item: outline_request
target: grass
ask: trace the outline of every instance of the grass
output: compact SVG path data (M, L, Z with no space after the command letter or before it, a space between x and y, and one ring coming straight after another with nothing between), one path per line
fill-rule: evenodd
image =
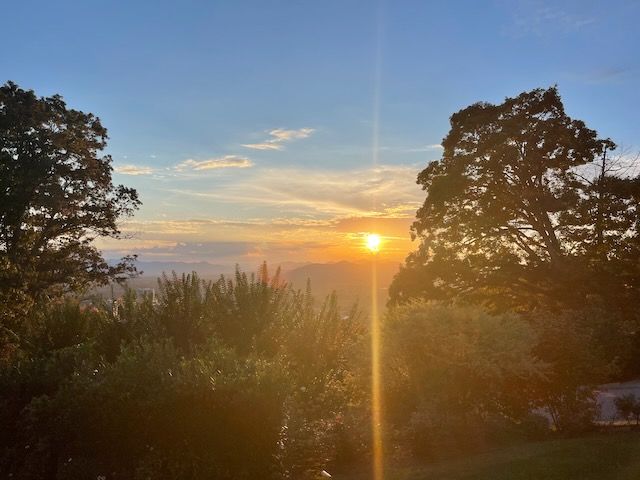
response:
M594 435L586 437L539 442L498 449L492 451L455 460L451 460L425 465L415 465L400 467L389 467L384 480L561 480L635 480L640 478L640 433L633 432ZM363 472L353 472L349 474L335 474L334 480L364 480L370 478L368 474Z

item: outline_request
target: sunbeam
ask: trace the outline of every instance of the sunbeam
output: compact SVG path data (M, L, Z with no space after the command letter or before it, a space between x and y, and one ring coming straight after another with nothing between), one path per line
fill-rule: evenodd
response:
M383 458L381 384L380 357L381 353L380 324L378 309L378 290L377 255L380 245L380 235L370 234L367 237L367 246L372 254L371 303L371 372L372 378L371 382L372 442L372 472L374 480L382 480L384 475ZM383 0L379 0L377 5L376 20L375 60L372 135L372 164L375 169L379 163L380 140L380 106L382 63L383 4ZM374 193L372 197L372 212L377 212L377 200Z

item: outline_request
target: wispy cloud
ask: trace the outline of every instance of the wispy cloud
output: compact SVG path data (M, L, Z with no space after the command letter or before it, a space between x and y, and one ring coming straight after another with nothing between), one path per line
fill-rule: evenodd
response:
M201 160L187 159L175 166L174 169L181 172L183 171L192 170L196 171L232 168L247 168L253 166L253 162L247 157L235 155L225 155L225 156Z
M507 2L508 8L512 10L513 24L506 29L506 33L516 36L531 34L541 36L551 33L559 33L564 34L577 31L595 22L595 17L586 13L587 9L581 1L574 4L564 4L560 8L556 3L545 0L520 0L515 2Z
M410 166L381 165L374 168L354 169L343 171L327 170L289 169L265 171L253 181L256 191L264 191L262 198L266 197L276 204L287 205L317 213L345 215L371 215L382 214L401 205L413 215L422 196L421 191L415 182L418 169Z
M594 68L586 71L578 72L570 72L565 74L565 77L571 80L593 85L600 85L624 82L625 81L632 81L637 72L630 68L612 66L608 67Z
M151 167L147 166L138 166L130 164L128 165L120 165L114 167L114 171L119 174L136 176L143 175L148 175L153 174L155 170Z
M230 265L267 259L271 261L323 261L347 258L354 260L362 257L362 237L367 232L379 232L385 239L385 256L389 259L401 260L412 247L409 232L412 218L375 217L335 217L324 220L297 218L252 219L244 221L237 221L214 218L206 219L127 221L120 227L127 235L127 240L100 239L100 247L118 256L130 253L140 253L145 260L211 261Z
M218 186L212 191L171 189L170 193L213 200L230 204L236 203L245 206L249 205L272 208L292 216L300 214L326 217L334 215L348 216L355 215L374 215L391 213L395 216L413 215L423 196L415 181L419 168L411 166L381 165L373 168L342 170L314 170L298 168L285 168L259 169L252 175L231 184Z
M244 147L256 150L281 150L285 147L283 144L294 140L307 138L316 130L312 128L303 128L299 129L275 129L267 132L271 138L259 143L247 144L241 145Z
M215 183L190 181L189 175L213 160L216 168L229 163L229 158L224 161L217 159L184 161L180 168L187 172L173 172L187 180L178 184L168 184L162 190L163 197L178 205L184 205L184 209L157 210L153 218L128 220L120 227L130 240L115 243L105 240L100 246L113 252L142 253L147 258L197 261L202 260L233 264L265 259L272 261L320 261L363 258L362 232L377 231L385 238L385 257L400 261L412 247L409 232L415 213L425 196L415 181L420 165L380 165L373 167L330 169L300 167L252 168L240 176L226 177Z
M381 148L381 150L391 151L395 151L408 153L427 152L441 151L443 148L441 144L429 144L420 146L412 147L400 147L386 146Z

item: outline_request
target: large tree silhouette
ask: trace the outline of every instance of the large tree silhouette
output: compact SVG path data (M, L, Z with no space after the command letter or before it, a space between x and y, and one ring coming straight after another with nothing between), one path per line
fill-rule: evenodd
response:
M640 197L639 179L626 176L613 168L611 152L617 147L611 140L599 138L596 132L566 114L557 89L553 87L525 92L498 105L478 102L451 116L451 130L443 142L444 151L441 159L431 163L419 174L418 181L427 195L411 231L421 242L417 251L409 255L406 265L396 277L390 291L392 302L399 303L415 297L443 300L455 299L482 302L496 309L564 308L579 305L597 297L620 307L638 292L638 201Z
M0 90L0 292L6 298L24 296L33 299L50 292L73 289L125 275L133 270L130 257L116 266L109 266L92 242L98 236L119 237L118 219L132 214L140 204L136 190L112 183L111 157L100 153L106 147L107 131L94 115L68 108L60 95L39 99L33 91L24 90L9 81Z

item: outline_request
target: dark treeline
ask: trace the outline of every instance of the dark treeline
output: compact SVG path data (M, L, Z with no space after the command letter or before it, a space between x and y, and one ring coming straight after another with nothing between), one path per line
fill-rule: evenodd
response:
M110 267L91 243L96 236L121 236L116 223L139 207L136 191L111 183L111 158L103 154L107 133L95 116L68 109L60 97L41 98L10 83L0 88L0 391L0 476L21 479L176 479L316 478L320 469L335 470L367 462L370 454L370 355L367 322L354 306L346 316L333 295L320 302L308 291L295 291L262 266L258 273L204 282L195 274L160 278L155 299L128 291L116 305L96 300L89 306L78 299L92 285L124 280L136 272L130 257ZM566 115L556 89L528 91L499 105L476 104L453 115L441 160L430 164L417 178L427 194L412 231L422 241L392 285L390 308L382 319L383 407L385 451L390 459L414 455L426 460L475 451L494 445L589 431L597 414L593 386L638 374L638 180L622 168L622 158L613 156L615 145ZM632 398L618 403L628 418L637 410Z

